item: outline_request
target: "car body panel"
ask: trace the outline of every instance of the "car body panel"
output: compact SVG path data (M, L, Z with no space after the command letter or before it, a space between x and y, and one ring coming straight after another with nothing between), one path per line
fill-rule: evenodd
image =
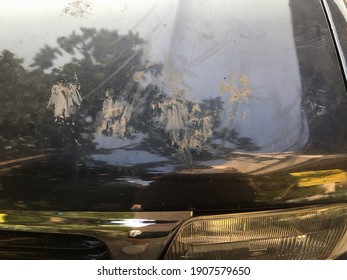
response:
M260 1L145 1L81 2L79 6L45 2L38 11L31 7L32 14L25 18L21 6L11 14L12 4L2 11L6 25L14 29L2 31L1 36L9 39L0 43L1 81L0 85L1 107L1 162L0 209L12 210L93 211L180 211L234 212L295 206L317 203L347 201L347 131L346 88L341 63L321 1L277 0ZM106 8L113 3L114 9Z
M331 0L327 1L323 1L327 11L327 15L331 24L331 28L335 38L336 47L339 52L341 64L346 77L347 75L347 37L346 33L347 27L347 5L346 1L340 0Z

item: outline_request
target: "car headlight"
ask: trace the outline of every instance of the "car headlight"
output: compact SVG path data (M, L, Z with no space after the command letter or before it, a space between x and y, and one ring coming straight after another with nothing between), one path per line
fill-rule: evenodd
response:
M334 204L330 205L300 208L288 210L281 210L211 216L195 217L188 220L183 224L177 233L165 256L166 259L290 259L333 259L347 250L347 204Z

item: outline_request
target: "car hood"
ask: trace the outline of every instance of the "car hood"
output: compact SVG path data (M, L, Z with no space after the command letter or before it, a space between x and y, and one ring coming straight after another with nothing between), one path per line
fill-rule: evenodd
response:
M323 8L320 1L303 2L298 0L267 1L145 1L127 1L123 4L87 2L64 4L45 3L36 12L21 14L22 7L11 17L7 17L2 34L0 64L2 76L0 82L1 103L0 114L1 163L0 208L7 209L118 211L160 211L164 210L235 211L347 200L347 167L346 90L338 52Z

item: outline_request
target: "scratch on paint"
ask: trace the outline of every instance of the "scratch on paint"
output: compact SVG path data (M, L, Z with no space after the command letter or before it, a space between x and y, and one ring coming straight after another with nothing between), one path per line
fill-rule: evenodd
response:
M249 96L250 96L252 92L249 86L249 80L247 75L242 75L239 77L234 73L233 72L230 76L229 80L225 83L221 82L219 86L219 93L221 94L230 93L230 97L229 99L230 103L236 103L242 100L246 102Z

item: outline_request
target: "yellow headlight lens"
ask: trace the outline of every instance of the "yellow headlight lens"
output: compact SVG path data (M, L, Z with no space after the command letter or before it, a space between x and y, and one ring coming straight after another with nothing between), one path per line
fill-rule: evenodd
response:
M226 215L206 216L192 218L185 222L179 230L167 252L165 259L289 259L325 259L334 258L347 250L347 204L336 204L332 205L320 206L284 210L268 211Z

